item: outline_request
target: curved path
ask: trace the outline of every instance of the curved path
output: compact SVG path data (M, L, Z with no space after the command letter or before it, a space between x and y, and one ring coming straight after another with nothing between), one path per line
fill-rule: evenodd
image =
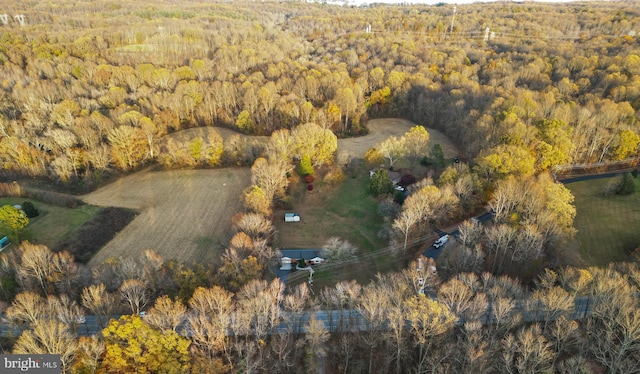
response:
M369 120L366 125L369 131L367 135L357 137L338 139L338 152L345 151L350 153L355 157L361 158L368 149L392 136L400 137L410 130L416 124L406 119L394 118L381 118L377 119ZM268 141L269 137L265 136L250 136L239 133L228 128L218 127L199 127L181 131L168 135L164 138L171 138L182 141L187 141L199 136L205 138L212 132L216 132L225 140L235 136L239 136L249 141L264 142ZM430 136L430 144L440 144L443 148L446 158L451 158L459 154L458 150L453 142L450 141L444 134L437 130L430 128L426 128Z
M354 157L362 157L368 149L392 136L400 137L410 130L416 124L406 119L393 118L372 119L366 124L369 131L367 135L359 137L340 139L338 141L338 152L345 150L352 153ZM451 158L459 154L456 147L444 134L437 130L430 128L426 128L430 136L430 144L439 144L443 147L446 158Z

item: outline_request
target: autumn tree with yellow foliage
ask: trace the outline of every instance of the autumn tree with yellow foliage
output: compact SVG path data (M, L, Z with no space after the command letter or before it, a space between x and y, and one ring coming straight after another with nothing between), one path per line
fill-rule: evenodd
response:
M188 373L191 365L190 361L189 348L191 344L190 340L180 336L173 330L160 331L148 325L137 315L121 316L119 320L113 320L103 331L105 343L105 352L101 368L109 372L129 373L133 372L140 373L156 373L160 372L173 373Z

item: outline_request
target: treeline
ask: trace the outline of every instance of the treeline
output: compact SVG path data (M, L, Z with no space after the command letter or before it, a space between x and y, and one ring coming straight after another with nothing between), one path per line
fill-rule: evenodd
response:
M2 84L0 104L0 155L4 176L46 176L66 182L99 180L111 170L132 170L156 160L169 167L211 166L252 162L238 156L217 137L201 139L199 144L162 142L164 135L195 126L225 126L247 134L270 134L275 130L313 122L343 137L365 133L367 117L400 116L443 131L464 148L469 158L481 156L488 175L511 173L503 158L524 157L539 171L561 164L621 159L636 155L638 141L637 110L640 105L638 40L633 34L639 27L636 11L624 3L550 4L489 4L460 6L453 31L449 30L450 7L437 6L349 8L297 3L234 4L170 3L144 4L82 3L36 4L28 11L12 6L7 10L25 14L28 23L22 28L13 23L1 26L0 56ZM496 34L485 43L483 37L486 27Z
M640 364L639 323L637 316L640 269L637 263L622 263L603 268L545 270L537 279L533 288L527 288L511 277L486 274L462 273L442 280L433 269L433 261L423 258L400 272L381 275L365 286L348 280L316 292L315 298L305 282L286 289L282 281L249 280L232 293L202 267L167 262L149 250L142 258L106 262L90 273L65 252L54 253L44 246L23 243L20 248L2 257L2 293L5 298L11 285L19 294L3 307L6 323L24 330L13 343L12 353L60 354L64 372L122 372L229 373L233 372L286 373L315 372L322 368L351 373L393 373L438 372L526 373L537 372L584 373L604 371L633 374ZM86 315L95 316L105 330L95 335L82 337ZM580 311L572 321L577 306ZM109 317L124 314L116 320Z

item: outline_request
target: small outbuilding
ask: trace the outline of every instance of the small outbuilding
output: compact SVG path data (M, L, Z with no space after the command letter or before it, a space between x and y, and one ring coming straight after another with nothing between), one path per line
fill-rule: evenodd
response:
M292 268L292 259L289 257L282 257L281 260L281 265L280 270L291 270Z
M285 213L284 217L284 221L287 222L299 222L300 220L300 216L296 213Z

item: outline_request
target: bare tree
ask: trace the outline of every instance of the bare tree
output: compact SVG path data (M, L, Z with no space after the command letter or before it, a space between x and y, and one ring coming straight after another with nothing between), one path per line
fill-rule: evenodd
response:
M97 285L92 285L83 289L81 296L82 305L89 310L93 314L97 316L101 327L105 327L105 323L109 315L114 311L115 297L106 291L106 286L101 283Z
M139 314L149 301L150 295L145 284L137 279L126 279L120 287L120 295L122 300L129 308L133 314Z
M330 336L323 322L317 319L314 313L312 312L308 323L305 327L305 341L307 345L307 372L312 373L321 373L322 366L321 362L327 354L327 350L325 345Z
M359 303L357 306L357 310L364 319L366 328L361 334L361 338L368 349L369 353L368 368L369 373L373 373L375 352L377 347L381 343L384 336L379 332L386 319L389 303L388 290L380 282L376 282L365 287L359 299Z
M493 355L496 348L491 346L491 340L488 336L487 330L483 331L483 326L481 321L473 321L464 324L464 338L458 339L456 348L459 353L453 359L455 364L454 368L457 372L480 373L491 372L494 370Z
M399 231L403 234L404 238L403 245L403 252L405 252L407 247L409 235L413 226L420 221L423 217L417 209L405 209L400 213L399 217L394 220L393 224L393 228Z
M118 260L115 264L116 265L114 270L120 281L123 282L128 279L144 279L144 267L140 262L138 257L126 257Z
M352 259L357 255L358 248L354 246L350 243L337 237L330 237L322 248L322 256L329 261L338 263Z
M567 317L574 309L574 298L565 290L558 286L554 286L546 290L544 289L536 289L530 297L537 316L541 312L544 323L544 330L553 321L563 316Z
M54 296L49 296L47 300L49 309L52 317L58 321L64 323L73 333L77 332L77 326L85 321L85 315L83 310L76 302L65 295L61 295L59 298Z
M164 258L152 249L146 249L139 258L138 262L140 265L143 274L142 279L144 279L146 284L151 291L154 294L167 287L170 281L166 271Z
M139 122L139 126L142 130L143 134L147 144L147 157L153 159L155 156L156 141L155 136L162 135L158 130L156 125L151 118L147 117L142 117Z
M420 293L433 292L440 286L440 279L436 270L435 260L421 256L418 260L410 263L401 273L402 283L407 285L411 285L410 296L411 295L415 295ZM397 295L402 298L410 295L408 295Z
M6 317L8 321L14 325L19 326L25 324L28 326L34 326L39 321L43 319L49 312L45 299L38 294L30 291L26 291L16 295L10 306L6 310Z
M588 288L593 279L591 272L587 269L578 269L571 267L560 268L558 275L558 280L561 286L566 290L572 293L573 297L583 294Z
M495 328L500 332L504 332L516 326L521 322L522 318L521 314L516 312L516 304L513 299L506 297L499 297L491 302L492 320L495 324Z
M481 244L477 244L473 247L469 247L460 245L455 245L449 248L438 257L439 271L446 272L450 274L473 272L477 272L481 271L485 262L486 255Z
M319 299L323 306L328 310L339 310L339 322L335 323L333 313L329 314L330 326L336 326L336 331L342 332L350 330L354 321L354 313L349 312L356 307L363 287L355 280L338 282L333 288L325 288L320 292Z
M80 365L83 369L87 370L87 373L94 374L97 372L100 364L100 360L104 353L105 349L105 342L96 335L92 335L88 337L83 336L79 337L77 344L77 350L74 355L73 359L76 364L74 365Z
M425 373L439 369L439 363L443 361L446 355L444 349L434 353L433 349L443 342L447 334L453 328L456 318L446 305L430 299L423 295L419 295L411 298L406 302L407 310L407 319L414 342L418 348L417 363L414 369L416 373ZM429 367L430 360L432 365Z
M394 370L396 374L401 374L409 352L407 339L408 335L406 329L406 313L402 305L393 305L388 308L387 315L389 328L387 343L391 349L386 354L388 363L395 363Z
M534 325L530 327L525 327L519 330L516 335L510 334L503 341L503 359L505 364L504 369L509 373L543 373L547 372L552 368L551 364L554 356L551 345L543 336L538 325Z
M517 209L522 200L527 198L530 194L530 185L521 182L514 178L507 178L507 179L500 181L489 203L489 206L495 216L495 220L499 222L505 219Z
M565 374L592 374L593 370L590 363L587 359L582 356L576 355L578 356L573 356L559 363L558 368L558 373Z
M47 246L25 242L21 244L22 254L20 264L17 270L18 279L24 289L33 290L33 284L40 287L43 293L48 295L48 279L51 273L51 269L50 264L54 255Z
M405 155L407 151L406 146L406 141L404 137L399 137L391 136L381 143L376 146L376 147L383 156L389 162L389 166L392 167L394 163Z
M491 226L486 232L486 241L487 239L486 247L488 251L493 257L492 272L502 272L504 267L504 262L514 245L517 237L517 229L511 226L504 224L499 224L501 225Z
M164 295L155 301L154 307L150 308L145 317L146 322L163 330L168 330L177 331L178 327L185 321L187 310L185 305L180 300L171 300L168 296Z
M574 353L583 352L583 338L577 321L573 320L569 320L564 316L562 316L549 324L545 332L549 338L547 339L553 344L553 350L555 354L553 362L554 367L559 358L568 356Z
M210 289L202 288L197 288L189 302L189 306L193 309L194 313L188 316L189 328L191 332L193 343L197 350L210 361L214 360L218 357L225 356L230 363L230 353L227 340L227 331L231 327L232 319L232 314L235 308L232 294L220 287L216 286Z
M300 283L293 288L293 290L284 296L283 303L284 309L291 315L284 320L292 333L298 333L301 331L295 331L294 327L301 326L300 318L305 308L309 303L310 292L307 283Z
M608 268L596 276L594 276L595 286L601 290L592 298L594 302L592 316L587 322L586 331L590 339L589 347L596 360L612 372L626 374L635 372L640 364L640 312L637 307L637 300L634 289L618 274Z
M541 275L540 273L535 281L536 289L539 290L546 290L550 289L555 286L558 280L558 273L550 268L545 268Z
M465 247L472 248L476 245L480 243L482 236L483 232L483 228L481 224L476 220L465 220L458 228L460 233L457 239L458 243Z
M246 317L250 318L252 328L256 339L263 339L269 331L271 319L272 305L275 301L267 290L268 288L267 282L263 280L252 280L242 287L238 294L239 297L238 306L245 313Z
M70 364L74 353L77 347L77 340L75 336L63 323L50 319L38 320L34 325L33 330L27 330L23 332L16 342L13 349L13 354L53 354L60 355L60 359L62 370L65 373Z
M287 173L291 172L292 168L291 164L280 159L276 159L269 161L263 158L258 158L255 161L251 169L251 179L252 183L260 187L264 192L268 200L272 201L283 198L287 187L289 183L287 176Z
M245 233L253 239L260 238L268 238L272 235L274 228L270 220L266 217L260 214L254 213L246 213L234 218L233 223L234 228Z
M91 149L85 153L85 158L89 165L91 165L95 171L103 172L109 167L110 161L110 148L106 145L102 144Z
M439 300L446 304L454 314L464 322L478 320L488 307L487 298L484 293L474 294L475 292L458 279L453 279L442 285L439 291Z
M272 334L271 340L269 345L272 357L271 361L272 361L269 371L272 372L276 372L280 373L293 371L293 368L296 367L298 358L295 354L295 346L300 344L294 340L289 333L279 333L281 332Z
M294 142L288 129L280 129L273 132L270 137L269 141L267 144L267 153L270 160L274 160L279 159L284 161L289 162L291 158L291 154L293 150Z
M54 253L50 264L50 274L49 279L56 287L59 294L66 294L72 297L77 296L78 282L80 278L80 268L70 253L66 251Z
M96 373L100 365L100 361L105 351L105 344L103 340L95 334L90 336L82 336L78 338L77 349L73 357L74 365L82 367L87 373L94 374Z

